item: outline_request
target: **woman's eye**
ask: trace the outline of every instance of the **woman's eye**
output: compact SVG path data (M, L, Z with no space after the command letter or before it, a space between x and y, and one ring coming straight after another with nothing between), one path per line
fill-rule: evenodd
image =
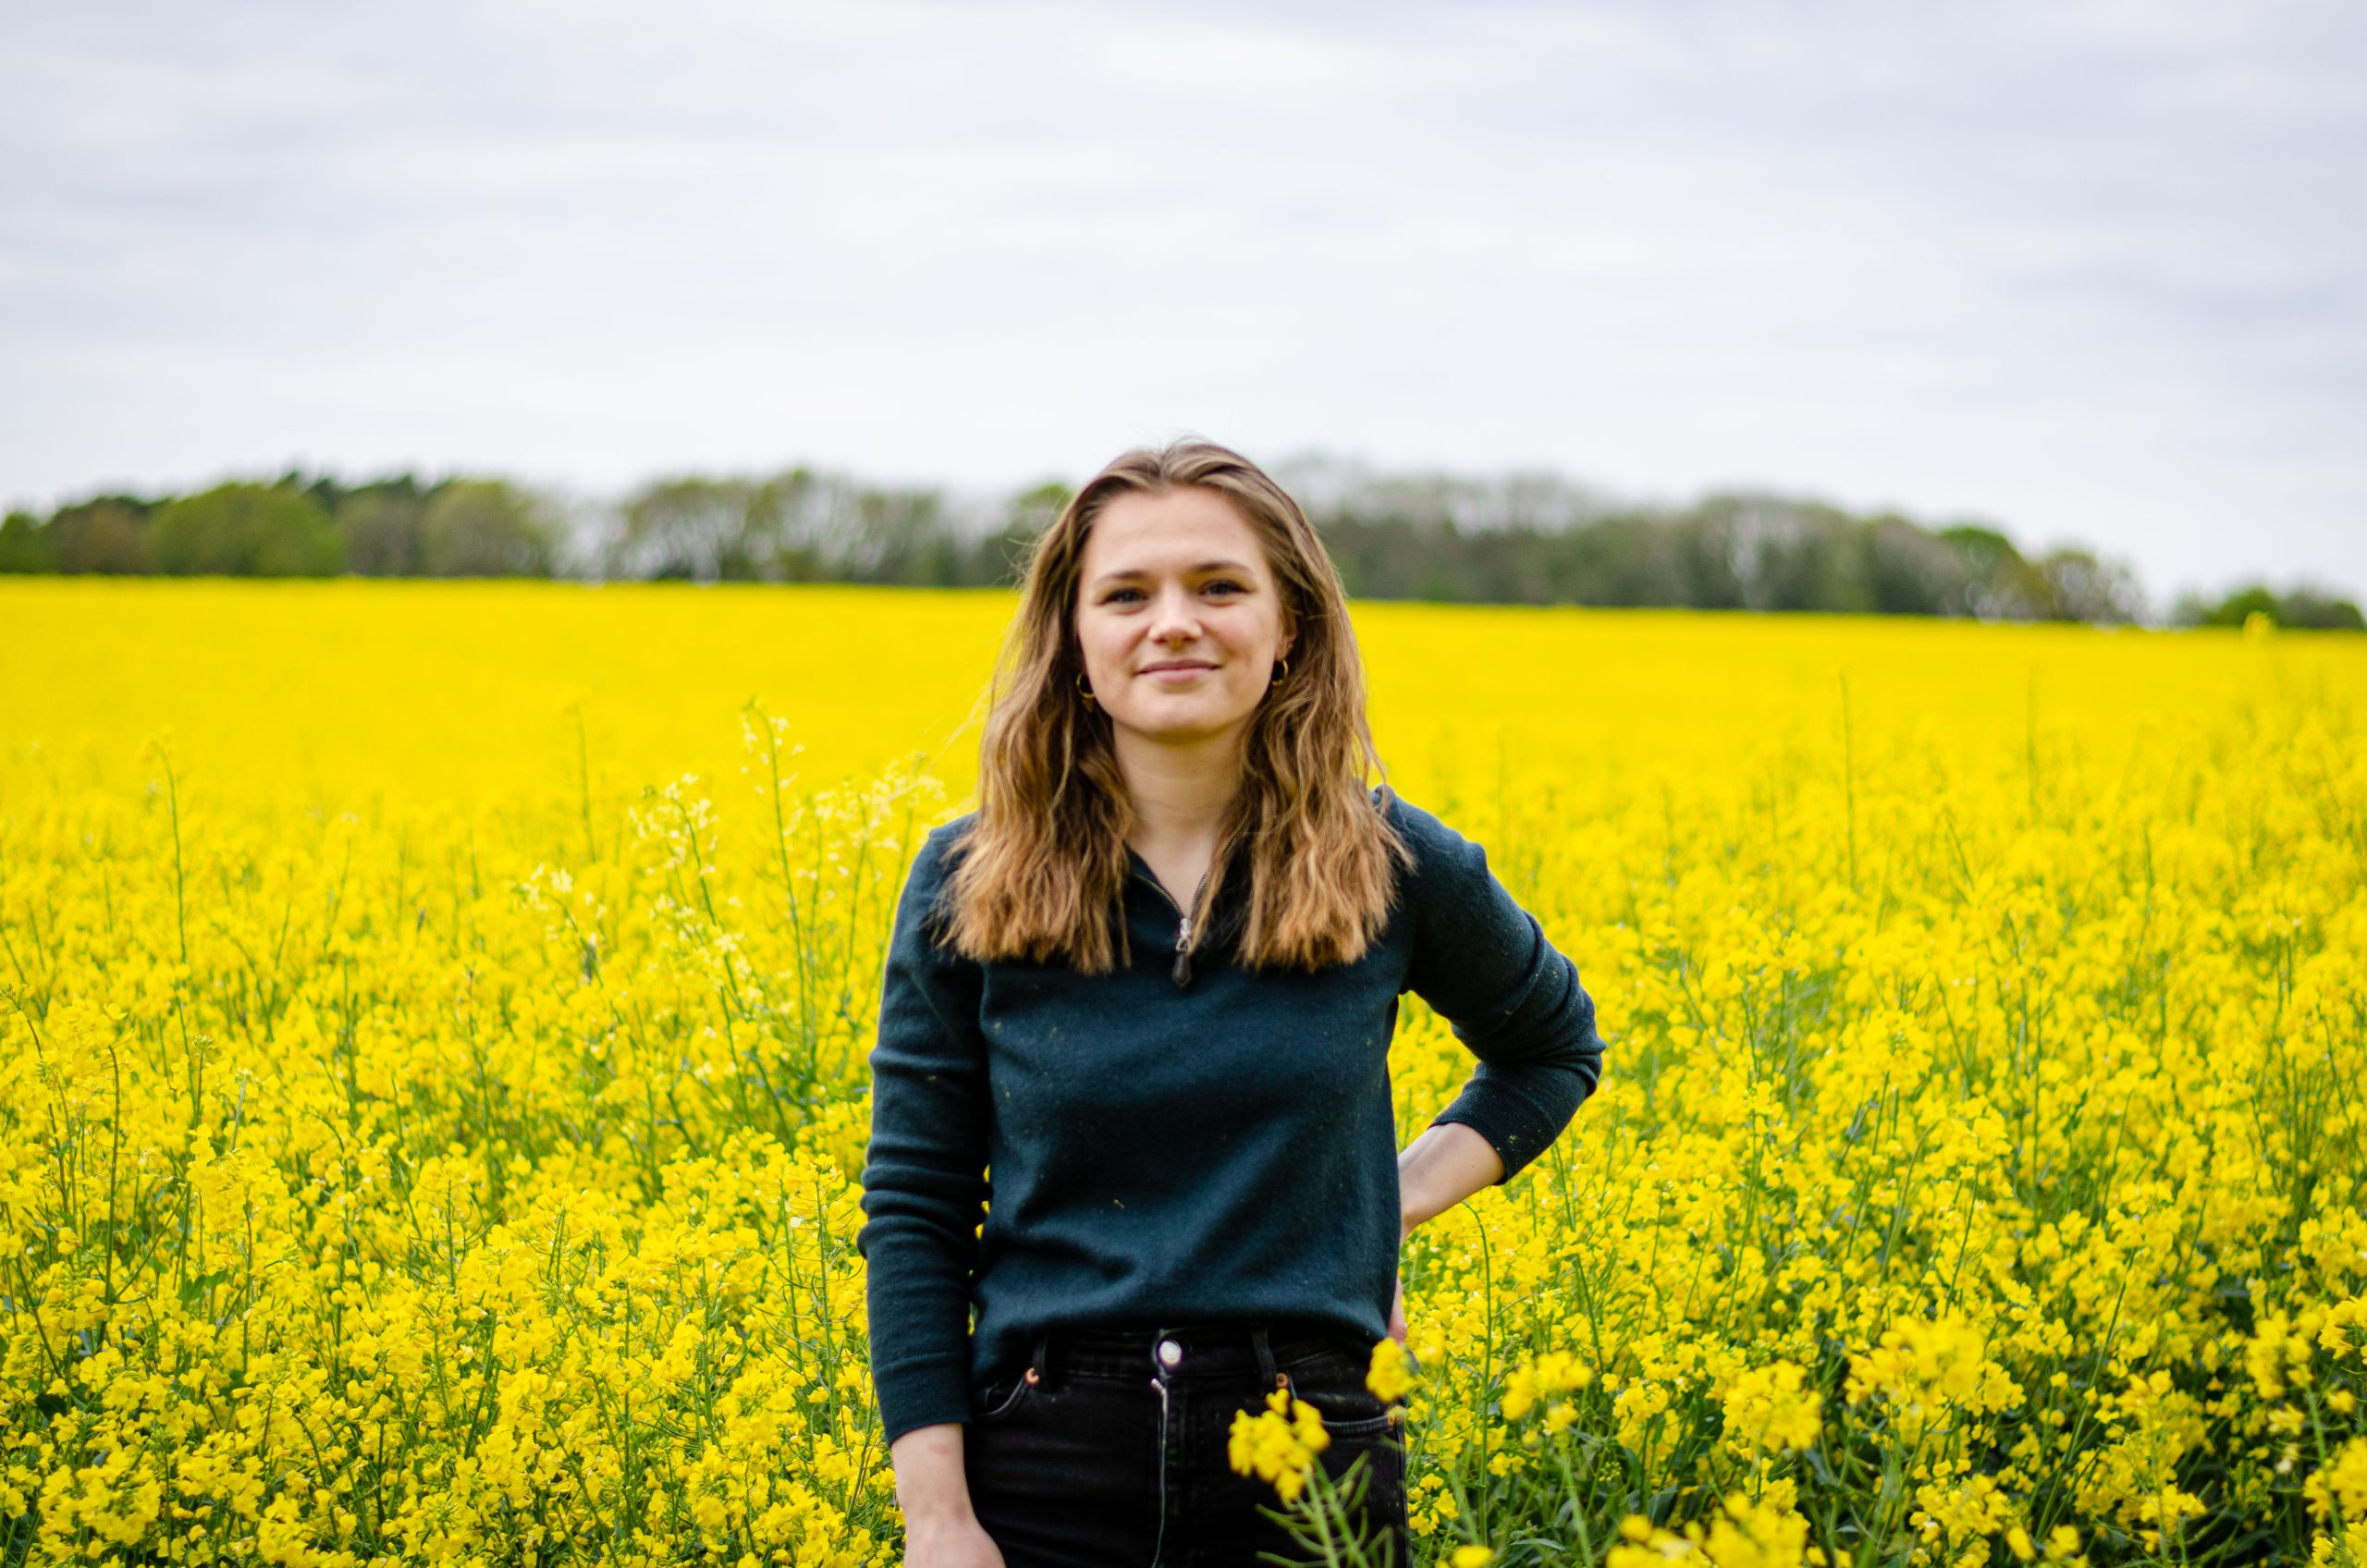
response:
M1133 602L1146 597L1143 591L1134 587L1122 587L1109 591L1101 601L1106 604L1117 604ZM1236 594L1246 591L1244 585L1235 580L1218 579L1204 585L1203 592L1220 592Z

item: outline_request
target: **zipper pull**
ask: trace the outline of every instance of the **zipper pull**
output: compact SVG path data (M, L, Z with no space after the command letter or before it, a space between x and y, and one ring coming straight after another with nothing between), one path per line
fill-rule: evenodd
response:
M1188 914L1181 917L1177 940L1177 950L1172 972L1173 982L1180 987L1187 985L1191 976L1189 944L1191 930L1191 921Z

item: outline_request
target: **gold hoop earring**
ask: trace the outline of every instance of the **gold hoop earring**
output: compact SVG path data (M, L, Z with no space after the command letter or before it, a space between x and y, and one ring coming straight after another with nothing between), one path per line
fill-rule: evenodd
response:
M1278 687L1287 676L1289 668L1289 662L1286 655L1278 662L1277 671L1269 683L1269 688Z
M1097 706L1097 700L1093 692L1085 682L1085 671L1079 670L1075 678L1075 684L1088 708Z

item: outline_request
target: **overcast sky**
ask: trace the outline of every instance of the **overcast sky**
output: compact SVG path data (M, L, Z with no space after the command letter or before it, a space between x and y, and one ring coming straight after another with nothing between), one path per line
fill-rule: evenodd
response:
M2155 598L2258 573L2367 589L2367 5L2030 3L1478 5L744 4L136 4L0 2L0 500L43 507L104 484L153 490L302 462L344 472L490 470L600 495L658 472L816 464L976 488L1085 475L1123 446L1196 430L1271 460L1318 450L1390 468L1551 468L1641 499L1740 484L2003 524L2030 547L2076 539L2133 559Z

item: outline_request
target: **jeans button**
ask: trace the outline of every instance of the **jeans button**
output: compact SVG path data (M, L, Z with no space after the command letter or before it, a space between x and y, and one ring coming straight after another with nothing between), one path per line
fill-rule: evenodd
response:
M1171 1370L1179 1365L1183 1355L1183 1350L1179 1343L1171 1340L1161 1340L1157 1348L1157 1354L1161 1365Z

